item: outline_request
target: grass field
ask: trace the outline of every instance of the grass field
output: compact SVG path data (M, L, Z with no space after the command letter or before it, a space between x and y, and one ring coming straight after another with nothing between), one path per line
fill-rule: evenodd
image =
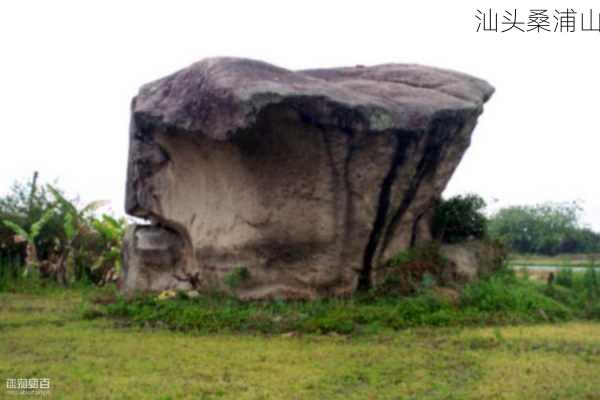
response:
M508 261L509 265L514 266L524 266L529 265L534 266L539 265L548 266L567 267L571 266L584 267L590 266L593 262L597 268L600 266L600 254L561 254L554 256L548 256L533 254L519 254L515 253L510 255Z
M140 327L119 327L114 321L105 318L85 319L86 292L81 290L57 290L38 294L0 293L0 379L37 377L51 379L50 399L391 399L600 399L600 323L587 322L491 328L417 328L354 336L338 335L195 334ZM8 393L2 381L0 398L16 398Z

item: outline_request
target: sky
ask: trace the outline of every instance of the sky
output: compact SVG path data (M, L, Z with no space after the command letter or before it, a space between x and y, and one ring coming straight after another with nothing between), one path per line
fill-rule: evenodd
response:
M423 64L462 71L487 80L497 88L474 130L472 144L447 187L446 196L465 193L479 193L489 202L491 212L501 206L578 200L584 208L583 222L600 231L600 191L597 175L599 144L600 32L581 32L578 14L576 32L477 32L477 9L498 13L499 25L507 11L517 12L518 19L527 22L529 13L541 4L532 0L515 2L485 1L438 2L366 1L176 1L16 1L0 3L0 194L6 193L14 181L29 178L36 169L44 182L56 180L71 195L79 195L83 201L110 199L115 214L123 213L130 101L142 84L166 75L208 56L233 56L259 59L290 69L380 64L390 62ZM593 11L596 21L600 6L597 1L544 1L553 31L556 12L572 7L576 13Z

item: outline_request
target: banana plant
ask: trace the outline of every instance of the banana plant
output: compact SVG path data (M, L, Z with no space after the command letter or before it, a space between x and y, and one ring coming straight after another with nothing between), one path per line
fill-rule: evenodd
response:
M54 211L53 209L49 209L42 215L40 219L31 225L29 232L22 227L12 221L4 220L3 224L14 231L16 235L15 238L18 242L20 240L26 242L26 267L24 271L24 276L31 274L34 269L39 267L39 262L36 244L35 242L45 224L52 218Z
M63 253L59 259L57 271L57 278L59 282L65 285L74 280L75 276L75 242L80 235L91 230L90 225L90 215L96 210L108 204L108 202L100 200L91 202L86 205L82 208L78 209L75 203L66 198L55 188L48 184L48 189L52 194L63 213L64 217L64 223L63 223L66 240Z
M124 219L116 219L109 215L105 214L99 219L94 219L92 226L102 238L104 247L102 252L93 265L91 269L95 271L103 268L104 281L112 280L111 276L116 277L120 273L121 265L121 251L126 222ZM108 270L105 269L108 265Z

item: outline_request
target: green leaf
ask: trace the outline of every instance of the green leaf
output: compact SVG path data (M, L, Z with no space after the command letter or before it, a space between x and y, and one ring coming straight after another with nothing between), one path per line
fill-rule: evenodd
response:
M38 221L33 224L31 228L30 239L33 241L39 234L44 225L51 219L54 213L54 209L48 209L42 216Z
M97 258L93 265L91 266L91 270L93 271L98 269L99 268L104 264L105 260L105 259L104 255L101 255L101 256Z
M29 240L29 235L22 227L11 221L5 220L4 219L3 224L11 229L17 234L23 237L24 239Z
M72 214L66 214L64 222L64 229L66 236L69 241L72 241L76 234L76 230L74 220L74 218Z
M120 221L108 215L104 214L101 220L97 219L93 220L92 225L97 232L104 238L106 242L113 243L121 243L125 228L125 221L123 220Z
M75 204L67 199L61 194L59 190L50 185L47 185L49 191L51 192L55 199L67 214L73 214L77 215L78 213Z
M102 217L105 224L109 225L116 230L123 230L125 224L125 220L118 220L107 214L104 214Z

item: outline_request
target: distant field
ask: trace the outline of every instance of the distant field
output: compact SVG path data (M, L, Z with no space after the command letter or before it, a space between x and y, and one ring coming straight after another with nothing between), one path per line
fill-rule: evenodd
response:
M511 254L508 261L511 266L535 265L554 266L559 266L563 267L574 266L582 267L589 266L594 262L596 266L600 266L600 254L564 254L553 256L548 256L528 254Z
M425 328L389 331L355 337L340 335L184 334L163 329L117 327L114 322L103 318L84 320L81 305L86 303L81 291L70 290L41 295L0 293L0 379L43 377L51 379L51 399L419 399L600 399L600 323L583 322L546 325L493 328ZM2 380L0 398L8 397Z

